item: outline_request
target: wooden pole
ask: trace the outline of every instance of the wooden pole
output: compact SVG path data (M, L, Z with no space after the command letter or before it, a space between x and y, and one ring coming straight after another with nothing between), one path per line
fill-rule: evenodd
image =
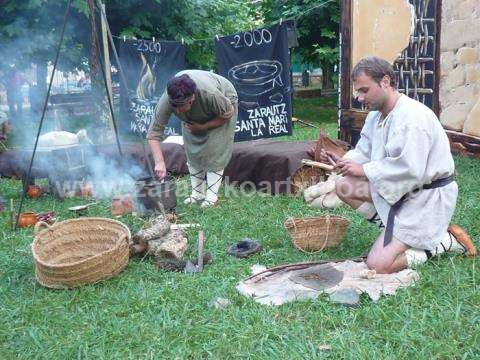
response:
M341 13L340 34L341 44L340 49L341 53L340 66L340 104L338 134L338 138L351 143L352 141L352 130L348 125L348 120L344 118L343 111L351 109L351 93L352 89L351 84L350 77L352 57L352 0L341 0Z
M435 26L435 38L434 61L434 89L433 110L439 119L440 117L441 110L440 97L440 86L441 68L440 64L441 52L441 34L442 12L442 0L437 0L436 2L434 28Z
M109 55L109 50L108 37L106 25L106 20L104 16L100 16L101 20L102 44L103 45L104 63L105 74L107 85L107 95L109 98L111 103L113 104L113 93L112 89L111 70L111 65ZM113 119L110 119L110 125L113 132L114 130ZM101 4L103 13L105 13L105 4Z

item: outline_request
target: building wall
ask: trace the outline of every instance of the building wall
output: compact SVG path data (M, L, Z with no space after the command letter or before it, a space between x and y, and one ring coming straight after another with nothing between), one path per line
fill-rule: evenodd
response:
M441 66L440 95L441 113L440 120L445 128L480 137L480 0L442 0L441 48Z
M376 55L385 59L392 63L408 45L412 29L413 7L410 5L408 0L352 0L352 54L351 63L352 67L356 65L359 60L366 56Z

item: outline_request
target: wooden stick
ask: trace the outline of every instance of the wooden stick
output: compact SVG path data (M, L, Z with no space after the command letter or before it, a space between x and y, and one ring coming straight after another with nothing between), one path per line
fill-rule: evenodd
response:
M103 48L104 60L104 69L105 79L106 85L107 95L113 105L113 93L112 89L111 68L108 40L107 37L106 20L107 19L100 15L101 23L101 36ZM109 116L109 124L113 133L115 133L115 130L113 122L114 120ZM105 4L101 4L101 14L105 13Z
M199 271L202 271L203 269L204 248L204 240L205 242L204 232L201 230L198 235L198 259L197 266Z
M314 161L307 159L302 159L302 164L318 168L328 171L332 171L334 170L334 166L326 164L319 162Z
M269 277L281 271L286 270L297 270L307 268L312 266L317 265L325 264L331 262L342 262L348 260L352 261L357 262L365 261L367 255L363 255L365 256L342 259L327 259L311 262L305 262L290 264L285 264L272 267L252 275L243 281L247 281L259 276L260 275L264 275L260 279L256 279L254 282L260 281L267 277Z
M300 119L297 119L298 122L304 124L304 125L312 127L318 129L319 127L315 125Z
M11 198L10 201L10 220L11 230L14 231L14 211L13 198Z

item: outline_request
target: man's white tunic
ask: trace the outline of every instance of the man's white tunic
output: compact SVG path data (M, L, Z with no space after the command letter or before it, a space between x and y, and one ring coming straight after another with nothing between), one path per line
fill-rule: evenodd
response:
M402 94L392 110L385 119L379 111L373 111L368 114L360 139L354 150L349 151L345 156L362 165L370 184L373 202L382 221L386 225L390 207L405 194L410 193L396 216L393 231L394 237L411 247L432 250L439 244L445 234L454 212L458 191L456 181L443 187L432 189L423 189L417 192L412 191L435 180L447 177L454 173L454 163L450 150L449 140L436 115L426 106Z

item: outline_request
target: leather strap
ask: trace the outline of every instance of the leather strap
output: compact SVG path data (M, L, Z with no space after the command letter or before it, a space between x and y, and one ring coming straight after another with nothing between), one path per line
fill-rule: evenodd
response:
M404 202L408 197L408 193L404 195L403 194L402 198L392 205L388 215L387 224L384 237L384 248L392 241L393 234L393 230L395 217ZM447 185L454 181L454 175L450 175L450 176L436 180L432 181L430 184L426 184L419 188L413 191L415 192L423 189L432 189L442 187Z

